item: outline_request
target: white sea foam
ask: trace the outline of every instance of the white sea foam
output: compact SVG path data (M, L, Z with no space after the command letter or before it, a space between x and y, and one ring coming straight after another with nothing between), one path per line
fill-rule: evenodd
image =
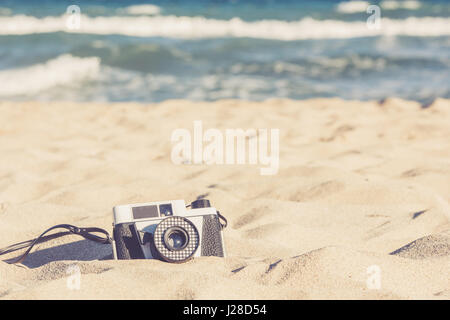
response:
M159 6L148 4L144 4L142 5L135 5L129 6L125 8L125 12L132 15L156 15L160 14L161 10Z
M370 5L370 3L366 1L345 1L347 2L342 2L338 4L336 8L338 12L345 13L352 13L365 12Z
M420 8L421 7L421 3L419 1L411 0L400 1L396 0L383 0L380 5L381 5L382 9L387 10L395 10L400 9L415 10Z
M336 39L377 36L383 35L388 36L443 36L450 35L450 18L445 17L411 17L401 20L382 18L380 29L371 30L367 26L365 21L355 21L349 22L334 20L316 20L308 17L298 21L262 20L249 22L236 18L229 20L208 19L204 17L151 16L136 16L90 17L83 15L81 19L80 29L69 30L66 26L66 16L38 18L24 15L17 15L10 17L0 17L0 35L16 35L57 32L62 31L74 33L99 34L107 35L112 34L145 37L161 37L191 39L208 38L241 37L290 41L308 39Z
M421 6L421 2L414 0L406 0L402 1L396 0L383 0L380 4L381 8L385 10L396 10L400 9L411 10L418 10ZM362 1L356 0L358 1L348 1L339 3L336 7L336 10L341 13L348 13L346 14L365 12L371 4L367 1Z
M48 89L58 86L70 85L82 81L95 79L99 76L100 70L100 59L96 57L82 58L74 57L70 55L63 55L43 63L17 69L11 69L0 71L0 96L9 96L35 94Z

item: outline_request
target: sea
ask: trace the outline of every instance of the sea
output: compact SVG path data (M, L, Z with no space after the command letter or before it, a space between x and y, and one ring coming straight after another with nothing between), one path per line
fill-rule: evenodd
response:
M0 100L17 101L33 100L44 101L83 101L116 102L124 101L157 102L169 99L187 99L195 101L212 101L222 99L241 99L259 101L274 98L302 99L324 97L365 100L382 100L390 96L413 100L426 104L439 97L450 98L450 2L441 0L385 0L375 1L311 0L183 0L151 1L85 0L75 1L53 0L0 0Z

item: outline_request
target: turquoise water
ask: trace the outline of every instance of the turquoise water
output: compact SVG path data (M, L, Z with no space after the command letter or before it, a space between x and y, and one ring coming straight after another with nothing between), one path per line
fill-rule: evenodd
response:
M276 97L300 99L315 97L342 97L348 99L381 99L392 96L416 100L426 103L438 97L450 98L450 4L446 1L238 1L154 1L150 4L142 1L76 1L82 13L79 20L64 14L71 1L0 1L0 100L151 101L158 101L175 98L198 100L214 100L228 98L259 100ZM370 29L365 22L372 14L366 12L367 6L375 4L381 9L380 29ZM79 28L69 28L66 23L72 18L79 23Z

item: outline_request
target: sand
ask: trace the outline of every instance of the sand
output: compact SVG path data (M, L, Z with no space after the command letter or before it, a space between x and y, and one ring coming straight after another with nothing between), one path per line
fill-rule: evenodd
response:
M225 235L228 258L207 257L197 258L184 264L170 264L155 260L111 260L111 247L71 236L39 245L22 265L10 265L0 261L0 299L359 299L450 299L450 100L439 99L425 109L419 103L391 98L381 103L322 99L300 101L276 100L253 102L230 100L207 103L170 100L159 104L41 103L0 102L0 247L33 238L48 227L61 223L100 227L112 231L112 207L121 204L177 199L193 200L204 195L230 220ZM261 176L258 165L174 165L171 160L171 132L177 128L193 129L193 120L202 120L205 128L280 128L280 168L276 175Z

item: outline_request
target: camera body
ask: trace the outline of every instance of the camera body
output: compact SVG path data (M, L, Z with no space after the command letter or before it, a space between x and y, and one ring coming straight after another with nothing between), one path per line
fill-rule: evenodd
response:
M225 257L225 249L223 237L223 227L219 219L220 215L216 209L210 205L209 200L203 199L192 202L189 210L186 206L184 200L161 201L146 203L123 205L113 207L114 223L113 235L114 239L114 255L119 259L158 259L168 262L177 263L184 262L194 257L207 256Z

